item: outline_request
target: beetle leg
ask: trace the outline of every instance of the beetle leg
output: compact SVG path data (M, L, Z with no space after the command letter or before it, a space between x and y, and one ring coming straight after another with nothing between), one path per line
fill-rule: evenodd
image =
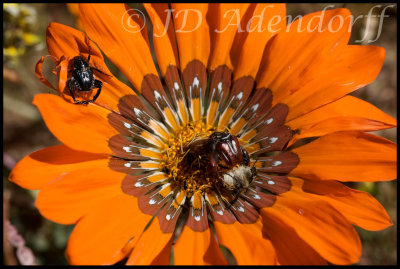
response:
M251 171L252 175L250 181L249 180L249 185L252 183L257 174L257 171L255 167L253 167L255 166L251 167Z
M100 94L102 87L102 82L100 80L96 80L94 81L94 85L97 89L98 87L98 90L96 94L90 102L94 102L98 97Z
M73 99L75 104L79 103L78 102L75 98L74 94L73 93L72 86L76 86L74 84L75 81L72 77L68 82L68 86L71 96Z
M242 150L243 160L243 164L247 166L249 166L250 162L250 159L248 154L246 150L244 150L240 145L241 152Z
M219 173L217 167L218 169L218 161L219 155L217 151L216 150L216 144L213 140L212 142L210 152L210 159L211 171L213 175L214 176L218 178L219 178Z
M68 82L68 86L72 99L73 97L74 103L75 104L88 104L88 101L77 101L75 97L73 92L72 87L78 88L78 91L80 86L72 77Z
M242 183L238 181L238 180L233 177L233 178L235 181L236 182L240 185L240 188L235 195L235 198L229 203L232 205L237 201L241 194L243 189L243 187Z
M215 188L215 189L219 195L219 196L226 205L227 205L227 209L228 209L230 208L232 204L223 196L219 189L220 188ZM220 179L221 181L223 180L221 179Z
M230 203L230 205L233 205L238 199L240 197L241 191L237 191L239 192L235 195L235 197Z

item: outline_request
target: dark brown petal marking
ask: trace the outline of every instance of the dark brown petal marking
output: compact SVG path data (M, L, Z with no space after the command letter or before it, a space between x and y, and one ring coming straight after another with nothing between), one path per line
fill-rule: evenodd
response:
M266 174L266 173L259 172L258 171L256 180L254 181L256 186L260 187L269 191L276 194L280 194L285 192L289 190L290 189L292 184L291 183L287 176L279 176Z
M117 131L123 135L132 137L136 142L141 143L145 145L151 146L156 148L165 143L160 137L146 130L120 115L115 113L109 113L108 116L108 121Z
M221 200L218 195L213 192L211 193L206 193L205 195L205 199L207 203L209 210L210 213L214 221L219 221L226 224L230 224L234 223L236 219L235 218L232 214L229 209L226 208L224 204Z
M133 121L142 127L146 127L149 121L152 120L161 121L161 118L159 114L154 112L155 111L150 110L145 106L137 95L127 95L120 98L118 105L119 110L122 115L127 118ZM143 112L139 114L137 111Z
M269 89L263 88L256 88L252 96L250 96L250 100L240 112L239 111L234 115L233 120L236 121L243 117L246 121L249 126L253 124L261 118L268 112L271 107L272 101L272 93Z
M153 111L148 109L136 95L128 95L121 98L118 105L120 112L125 118L129 119L142 128L150 132L156 132L155 128L151 128L150 126L157 126L162 129L166 132L169 130L162 124L162 120L159 114ZM157 135L161 136L160 134Z
M273 205L276 199L276 196L271 194L267 194L257 190L249 187L245 193L240 196L243 197L249 202L256 207L259 208L269 207Z
M187 109L188 105L183 86L182 86L178 68L175 66L170 65L167 68L166 74L164 75L164 79L172 100L172 104L174 105L175 109L178 113L183 124L184 125L189 121L188 117L189 113ZM181 107L180 104L184 104Z
M174 130L174 128L179 122L177 118L175 113L171 113L173 117L171 118L165 116L165 110L168 109L174 112L174 110L168 100L169 98L164 90L159 77L153 74L147 74L143 79L141 87L141 92L143 96L153 107L159 114L163 120L165 124Z
M160 180L156 182L152 182L147 179L152 175L154 174L150 173L146 173L148 174L136 175L128 175L123 179L122 184L121 186L124 193L134 196L139 197L143 195L155 187L156 184L159 184L160 181L165 181L167 178L167 176L164 177L164 180Z
M240 109L247 101L252 91L254 84L254 80L252 77L248 76L246 77L242 77L234 81L232 87L231 95L228 102L233 102L228 106L235 108L235 111Z
M170 188L170 184L166 183L160 188L156 188L151 191L151 192L144 195L139 196L138 201L139 207L144 214L154 215L158 212L160 208L166 204L166 203L170 201L173 195L173 191L169 190L167 194L163 195L162 191Z
M226 100L229 95L231 83L232 74L232 70L225 66L219 66L211 73L210 86L210 91L208 100L207 113L206 112L207 118L207 124L211 125L215 123L216 119L221 112L222 106Z
M229 97L222 114L218 124L218 129L221 130L225 129L231 121L233 116L235 112L239 110L245 105L252 90L254 85L254 79L249 76L240 78L233 82L232 89Z
M145 161L134 161L122 159L114 157L112 157L109 163L109 167L113 170L124 173L129 174L142 174L151 171L156 171L159 169L157 168L144 168L140 165L147 162Z
M256 209L249 203L241 198L239 198L230 208L231 212L235 215L236 219L241 223L246 224L254 223L258 219L259 215Z
M149 157L142 156L140 153L140 149L146 148L148 148L144 146L128 140L123 136L121 135L114 135L109 141L109 145L111 149L118 157L133 160L141 160L141 161L145 160L149 160Z
M251 129L255 129L258 135L262 131L266 128L272 129L285 123L286 117L288 113L288 106L284 104L277 104L270 110L268 114L261 119L256 121L250 126L248 125L244 127L242 132L240 132L241 137L246 137L246 140L252 139L255 135L253 134L249 136L248 135L249 133L253 133Z
M274 151L282 150L283 148L292 137L292 131L289 127L285 126L281 126L271 129L267 128L255 136L254 138L250 140L249 144L244 145L244 147L248 152L253 159L256 159L255 155L256 156L267 152Z
M176 100L180 100L183 98L185 98L185 94L183 90L184 88L182 87L181 80L177 66L176 66L171 65L167 67L167 70L164 76L164 80L166 84L168 90L171 97L172 104L177 108L176 104Z
M182 192L178 192L173 200L169 202L162 208L157 216L161 230L165 233L170 233L174 231L176 223L183 209L183 206L186 200L186 196L183 190Z
M208 227L207 210L204 198L203 197L199 192L195 192L190 201L191 205L188 218L186 224L187 225L194 231L201 231L199 232L205 231Z
M147 74L143 79L141 87L141 93L144 98L151 104L153 105L154 109L159 112L160 116L163 117L163 109L170 104L168 102L168 97L164 89L158 76L157 76L153 74ZM157 106L156 104L160 105L161 106Z
M203 108L206 104L205 105L206 96L205 96L207 85L207 73L206 68L203 63L198 60L194 60L188 64L183 71L183 79L185 87L186 95L188 99L187 102L189 106L189 110L191 111L193 118L195 114L193 110L194 109L193 104L193 99L200 98L200 107L201 111L199 112L201 117L203 112ZM196 121L201 119L194 119Z
M261 172L265 172L270 173L268 172L279 173L283 173L287 174L288 173L296 167L299 162L299 158L298 157L295 153L289 151L287 152L281 153L275 156L267 157L261 157L257 158L257 162L262 162L262 167L256 169Z

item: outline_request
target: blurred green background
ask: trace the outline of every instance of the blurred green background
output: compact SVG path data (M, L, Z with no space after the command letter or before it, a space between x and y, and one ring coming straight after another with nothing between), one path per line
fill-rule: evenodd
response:
M35 66L40 57L48 54L45 42L46 28L50 22L57 22L74 27L79 27L76 19L65 4L3 4L3 148L3 195L4 217L14 225L22 237L26 247L32 250L37 264L68 264L64 254L67 241L73 226L60 225L44 219L35 207L34 202L37 192L23 189L7 180L10 171L15 164L25 156L37 150L60 143L48 130L36 108L32 104L33 96L38 93L47 93L52 91L37 79L34 73ZM355 17L362 15L364 16L353 24L350 44L375 45L384 47L386 51L386 58L380 74L373 83L352 94L371 103L397 119L396 110L396 67L397 5L392 4L287 4L287 13L293 17L321 10L330 5L329 9L343 7L348 8ZM372 232L357 228L363 244L363 251L359 265L392 265L397 263L397 181L373 183L349 183L351 187L369 192L385 207L392 220L394 225L382 231ZM16 254L17 250L4 236L3 249L3 263L8 265L20 263L23 258L29 263L29 251ZM397 141L397 128L375 132L392 141ZM379 30L379 17L375 17L369 23L366 17L372 7L372 15L379 15L386 8L382 28ZM381 30L379 38L371 43L357 41L367 34L370 40L374 40ZM111 69L118 78L118 70ZM22 243L11 242L15 245Z

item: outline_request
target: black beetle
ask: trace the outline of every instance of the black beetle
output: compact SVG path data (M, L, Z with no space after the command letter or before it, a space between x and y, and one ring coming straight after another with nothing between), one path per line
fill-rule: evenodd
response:
M99 80L95 79L93 72L95 70L103 74L110 76L111 75L106 74L100 70L94 67L89 64L91 54L90 53L90 46L89 48L89 54L87 60L82 56L76 56L71 60L72 64L68 67L73 68L69 72L73 73L72 74L68 81L68 87L75 104L87 104L96 100L100 94L102 87L103 83ZM89 92L96 88L98 88L97 92L94 96L92 100L78 101L75 98L73 91L75 89L81 92Z

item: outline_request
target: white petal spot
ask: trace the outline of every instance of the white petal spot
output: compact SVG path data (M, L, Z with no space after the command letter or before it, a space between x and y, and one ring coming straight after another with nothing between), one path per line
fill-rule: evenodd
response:
M156 200L152 199L150 201L149 199L149 204L151 204L151 205L156 203Z
M243 92L240 92L236 97L237 101L238 100L242 99L243 95Z
M175 90L179 90L179 84L176 82L174 82L174 86Z
M124 126L129 129L132 127L131 124L130 124L126 122L124 122Z
M218 91L221 91L222 89L222 82L219 82L217 86L218 87Z
M251 107L252 112L254 112L258 109L259 105L258 103L254 105Z
M272 164L272 166L278 166L282 164L282 161L274 161Z
M274 181L270 180L269 180L266 182L270 185L274 185L276 183Z
M256 193L253 197L253 198L258 200L262 198L258 195Z
M193 218L197 221L201 221L200 220L201 217L198 215L197 215Z
M134 111L134 113L139 117L140 116L142 112L137 108L135 106Z
M266 122L267 126L268 125L272 123L274 119L273 118L269 118Z
M154 95L157 101L160 99L161 99L161 95L157 92L159 91L154 90Z
M193 87L198 87L199 85L199 81L197 77L198 76L194 77L193 82L192 86L193 84Z
M276 143L275 142L279 139L277 137L271 137L269 140L270 144Z
M131 148L127 146L125 146L124 145L123 150L127 152L131 152Z
M131 163L125 163L124 166L127 167L131 167Z
M299 209L298 212L300 215L303 215L304 213L303 209Z
M243 207L238 207L238 209L240 212L244 212L245 211Z
M171 219L171 215L169 214L166 215L166 220L170 221L169 220Z
M136 187L140 187L143 186L143 183L141 182L137 182L133 185Z
M218 213L216 214L223 215L223 211L219 210L215 211Z

